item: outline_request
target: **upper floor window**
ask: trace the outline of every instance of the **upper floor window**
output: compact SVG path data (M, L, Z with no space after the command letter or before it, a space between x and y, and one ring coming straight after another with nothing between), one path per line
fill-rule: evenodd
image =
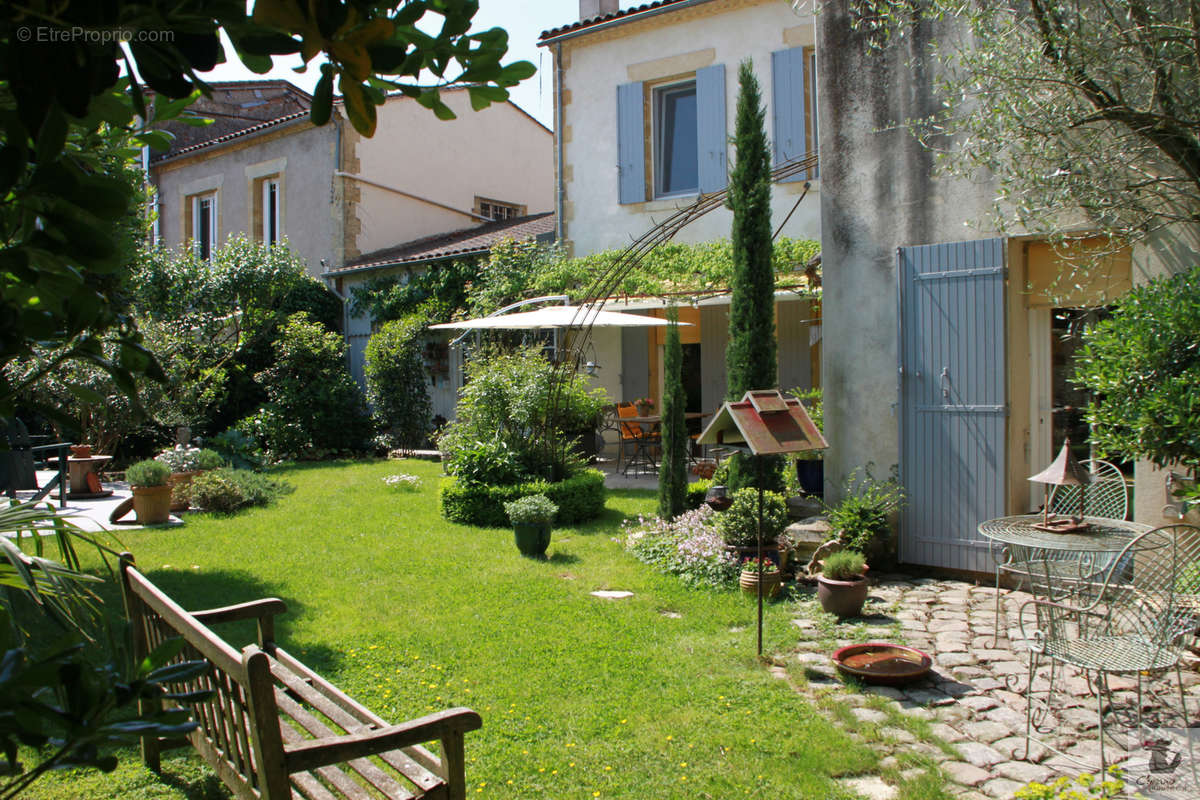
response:
M699 173L697 127L697 105L696 84L694 80L683 83L653 89L654 125L654 183L656 196L697 192L699 185Z
M189 213L186 218L189 224L186 238L192 241L197 258L208 261L212 256L217 243L218 200L217 191L199 194L188 197Z
M675 76L652 85L641 81L617 86L617 134L619 203L641 203L652 197L670 197L699 192L706 193L719 191L726 186L727 141L725 108L726 88L724 65L717 64L697 69L693 76Z
M279 175L272 175L257 179L254 201L254 219L257 239L267 245L276 245L282 240L282 184Z
M475 201L475 213L489 218L496 221L515 218L526 215L526 206L518 204L504 202L476 196Z

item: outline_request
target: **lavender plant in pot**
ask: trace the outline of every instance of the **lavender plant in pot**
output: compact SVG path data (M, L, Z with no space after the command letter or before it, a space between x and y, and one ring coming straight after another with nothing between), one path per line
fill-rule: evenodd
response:
M830 554L824 559L821 572L817 578L818 583L817 596L823 610L842 619L858 616L866 600L869 586L867 579L864 573L865 560L862 554L851 550L844 550Z

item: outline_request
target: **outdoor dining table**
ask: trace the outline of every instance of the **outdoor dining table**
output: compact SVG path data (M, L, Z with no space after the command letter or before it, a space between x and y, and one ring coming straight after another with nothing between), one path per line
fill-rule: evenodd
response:
M1055 600L1072 592L1080 583L1093 578L1105 570L1118 555L1140 534L1150 530L1150 526L1130 521L1096 517L1083 517L1089 530L1076 532L1061 532L1045 531L1034 526L1043 519L1040 514L1001 517L984 521L977 527L981 536L1000 546L1000 558L1024 573L1032 594Z

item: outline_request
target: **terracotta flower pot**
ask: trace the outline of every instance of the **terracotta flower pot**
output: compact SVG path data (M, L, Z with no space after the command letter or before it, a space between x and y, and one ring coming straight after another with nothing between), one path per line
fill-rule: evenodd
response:
M189 503L182 490L190 484L194 476L200 474L200 471L185 471L187 472L172 473L168 478L168 485L172 490L172 494L170 507L170 511L175 512L188 510Z
M774 597L779 594L782 581L782 573L777 570L764 570L762 574L763 592L764 597ZM748 572L744 571L740 573L739 584L743 592L750 595L757 596L759 580L759 575L757 571Z
M169 520L170 514L172 487L168 484L160 486L132 486L134 509L138 523L144 525L163 524Z
M77 444L75 445L71 445L70 448L72 455L77 458L87 458L91 457L91 445L85 444Z
M822 607L827 613L831 613L842 619L859 616L867 597L869 584L865 576L848 581L834 580L818 575L817 597Z

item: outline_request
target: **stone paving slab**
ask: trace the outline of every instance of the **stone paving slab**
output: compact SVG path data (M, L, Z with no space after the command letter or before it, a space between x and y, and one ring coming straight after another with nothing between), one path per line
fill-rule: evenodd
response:
M828 658L832 650L819 640L823 627L809 616L793 620L798 638L795 655L810 678L810 685L796 690L835 699L862 721L880 726L888 774L894 774L895 754L916 752L934 761L951 782L947 789L962 799L1011 798L1015 791L1031 781L1045 781L1099 768L1097 709L1091 686L1083 674L1059 667L1051 721L1056 725L1049 743L1086 763L1072 763L1035 742L1027 747L1025 688L1028 682L1029 651L1019 634L1018 608L1031 597L1025 592L1001 591L1001 627L998 637L994 625L995 589L950 579L879 574L871 592L870 640L900 641L933 654L935 666L928 679L907 687L868 686L856 687L841 684ZM929 720L931 733L956 751L956 758L888 722L887 715L858 701L873 695L887 701L886 707L905 716ZM890 798L897 789L881 778L859 776L842 782L845 787L867 798ZM1183 680L1194 725L1200 699L1200 676L1195 659L1183 664ZM1113 676L1108 682L1113 690L1112 707L1132 709L1136 680ZM1106 743L1110 764L1138 755ZM1160 694L1179 703L1172 672L1169 682L1159 681ZM860 620L837 626L835 637L839 646L853 641L844 637ZM1035 692L1050 687L1045 668L1034 681ZM1181 725L1177 707L1168 711L1171 726ZM908 781L919 772L909 770L901 778ZM881 616L891 627L875 624Z

